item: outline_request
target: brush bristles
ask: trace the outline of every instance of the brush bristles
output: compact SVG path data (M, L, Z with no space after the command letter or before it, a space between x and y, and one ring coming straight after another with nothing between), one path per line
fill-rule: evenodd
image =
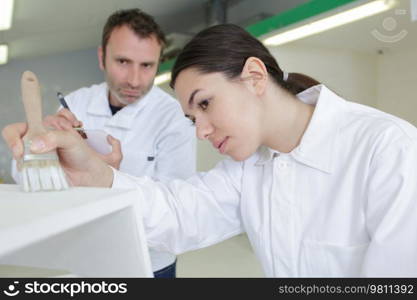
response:
M29 192L46 191L63 190L68 188L68 184L66 180L65 175L61 167L57 158L53 159L50 154L45 154L46 157L42 157L43 155L35 154L37 155L25 155L22 165L22 182L24 191Z

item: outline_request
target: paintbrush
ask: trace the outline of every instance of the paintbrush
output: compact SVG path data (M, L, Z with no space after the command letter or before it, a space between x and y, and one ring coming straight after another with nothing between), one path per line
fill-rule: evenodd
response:
M29 71L25 71L22 76L21 85L22 98L27 119L28 129L26 133L23 137L24 147L24 153L22 163L22 181L24 191L31 192L39 191L60 190L68 188L68 184L64 173L61 167L56 151L52 151L42 154L31 153L30 148L33 139L48 132L42 123L42 103L39 82L35 74Z

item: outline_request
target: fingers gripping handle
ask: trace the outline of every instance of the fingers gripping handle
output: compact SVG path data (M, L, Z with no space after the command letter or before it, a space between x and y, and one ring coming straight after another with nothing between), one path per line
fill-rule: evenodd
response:
M42 124L42 101L41 97L39 81L34 73L29 71L25 71L22 76L21 82L21 86L22 98L28 124L28 133L35 134L42 134L45 130Z

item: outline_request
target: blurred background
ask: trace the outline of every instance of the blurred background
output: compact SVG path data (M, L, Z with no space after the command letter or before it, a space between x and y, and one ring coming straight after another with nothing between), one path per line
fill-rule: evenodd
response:
M371 106L398 116L417 126L417 98L413 89L417 82L417 5L415 0L380 1L314 0L107 0L14 0L10 28L0 30L0 54L7 51L5 60L0 59L0 129L10 123L25 120L20 97L20 76L23 71L29 69L38 74L42 84L44 99L44 113L49 114L54 113L59 105L55 95L58 90L66 94L76 89L103 81L103 73L99 70L96 51L101 39L102 28L108 16L116 10L137 7L154 16L167 35L168 44L163 54L160 74L168 73L173 60L186 42L198 31L208 26L220 23L234 23L246 28L265 43L285 71L305 73L328 86L346 99ZM190 277L226 277L230 276L251 277L263 276L245 236L242 235L218 245L180 256L179 275ZM374 2L388 6L380 12L318 33L279 44L266 41L269 37ZM198 142L198 171L204 171L214 166L222 157L206 142ZM0 183L12 183L10 172L11 156L2 139L0 145ZM160 87L172 94L167 82L160 82ZM1 14L0 21L5 18Z

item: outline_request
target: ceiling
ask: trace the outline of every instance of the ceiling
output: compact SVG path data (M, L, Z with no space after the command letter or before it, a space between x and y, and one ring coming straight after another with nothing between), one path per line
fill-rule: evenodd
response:
M293 42L294 46L335 48L362 52L373 53L391 52L402 50L413 50L417 52L417 20L412 20L411 13L410 0L397 0L397 5L389 11L379 14L339 27Z
M47 55L96 47L100 42L102 28L108 16L116 10L137 7L153 15L171 40L193 34L207 26L209 0L57 0L15 0L14 15L11 29L6 31L0 31L0 43L7 43L9 47L9 60L14 60ZM295 45L336 48L341 48L369 52L388 51L392 49L417 49L417 22L412 22L410 16L410 0L398 0L398 5L392 10L294 42ZM254 7L254 0L227 0L227 22L248 26L270 16L275 15L307 2L309 0L257 0ZM395 42L388 42L374 36L375 31L390 38L406 31L406 36Z
M178 33L192 34L207 26L207 9L209 0L69 0L15 0L12 28L6 31L0 31L0 44L5 43L9 45L9 60L13 60L96 47L100 42L102 28L108 16L117 9L123 9L137 7L154 16L156 20L167 34ZM227 5L227 21L245 26L258 21L263 17L274 15L308 1L306 0L257 0L254 7L254 0L228 0Z

